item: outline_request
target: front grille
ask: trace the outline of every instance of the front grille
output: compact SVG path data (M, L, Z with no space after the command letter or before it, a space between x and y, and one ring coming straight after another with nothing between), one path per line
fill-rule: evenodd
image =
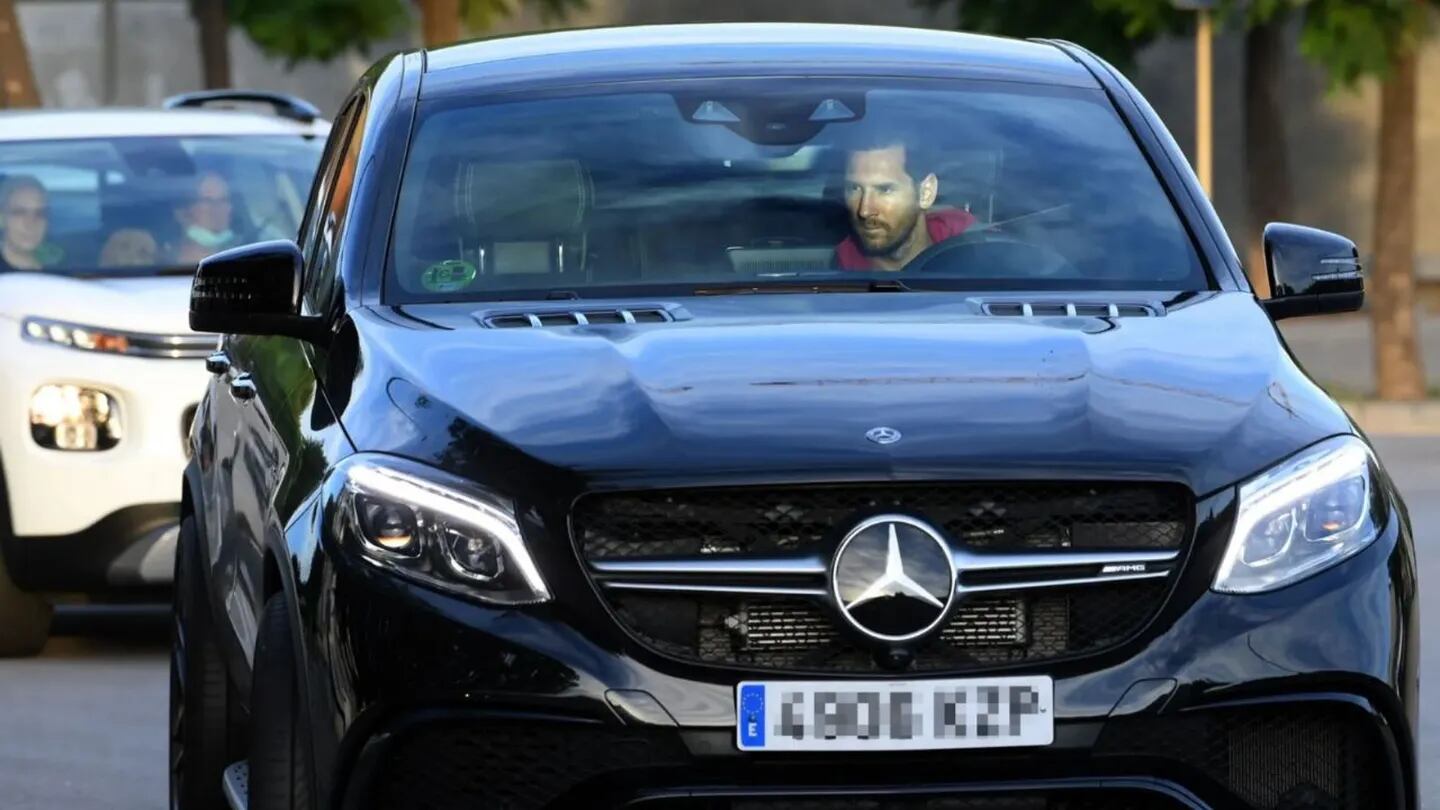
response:
M646 645L675 657L704 663L774 669L867 672L902 666L931 672L1046 660L1096 653L1135 636L1157 612L1170 588L1164 571L1150 578L1022 588L1005 578L1002 590L962 596L945 625L908 659L876 654L852 634L824 592L824 565L843 535L865 517L889 512L913 515L940 529L950 543L980 553L1037 553L1063 561L1069 552L1154 552L1173 556L1183 548L1190 529L1191 501L1184 488L1149 484L1020 483L947 485L941 484L686 490L590 495L580 499L571 518L575 541L621 624ZM678 560L698 570L710 562L802 558L820 561L796 570L814 581L777 583L768 568L733 587L714 581L692 590L663 574L649 584L626 578L616 567Z
M739 600L736 612L726 618L724 628L735 635L746 650L805 650L836 643L838 634L829 616L811 601L771 599ZM962 647L1008 646L1024 644L1028 638L1026 609L1022 600L1012 597L976 599L960 606L953 617L941 631L943 641Z
M583 557L591 561L658 555L759 553L808 550L831 544L861 516L887 511L919 513L955 540L977 550L1012 551L1052 549L1178 549L1184 544L1189 520L1188 494L1182 487L1145 484L1021 483L972 485L897 485L712 489L588 495L576 505L574 528Z
M1391 788L1391 772L1385 752L1388 748L1378 727L1361 711L1348 705L1316 703L1276 707L1262 706L1216 710L1202 710L1176 715L1122 718L1108 723L1097 744L1096 755L1175 761L1195 770L1256 810L1369 810L1400 805Z
M129 347L128 354L145 357L169 359L202 359L214 352L216 345L215 335L199 334L179 334L175 335L128 333Z
M673 656L709 663L761 668L862 672L880 671L881 666L870 652L839 630L840 623L821 607L806 599L748 598L742 595L621 593L610 596L620 620L648 645ZM918 670L952 670L1045 660L1096 652L1124 641L1146 624L1169 587L1162 582L1142 581L1095 587L1059 588L1028 596L978 597L961 602L938 636L917 651L912 666Z
M541 810L582 807L597 810L626 807L639 795L675 790L676 798L648 799L637 806L659 810L1175 810L1184 806L1154 792L1122 787L949 792L910 797L876 793L876 788L859 786L844 796L790 795L736 797L689 783L715 774L695 768L700 764L672 731L539 721L481 721L457 720L432 722L392 734L365 780L352 786L351 792L362 799L355 805L374 810ZM736 782L734 773L720 779L721 785L750 784L750 780ZM906 772L886 769L890 777L904 778ZM825 780L831 791L843 780ZM673 789L666 785L686 785L688 789Z

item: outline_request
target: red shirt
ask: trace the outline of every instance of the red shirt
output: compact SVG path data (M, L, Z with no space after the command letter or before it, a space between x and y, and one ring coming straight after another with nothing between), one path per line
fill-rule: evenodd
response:
M955 209L926 214L926 227L932 243L937 243L961 234L976 221L976 217L966 211ZM853 233L836 247L837 265L841 270L864 271L875 269L872 261L861 249Z

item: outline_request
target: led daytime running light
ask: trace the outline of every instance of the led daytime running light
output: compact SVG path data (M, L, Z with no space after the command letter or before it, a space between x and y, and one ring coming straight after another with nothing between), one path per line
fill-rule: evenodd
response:
M469 498L405 473L372 465L360 464L347 471L349 486L359 493L389 498L447 518L478 530L500 544L508 562L513 563L528 589L542 601L550 599L550 592L524 544L518 523L505 510L482 500ZM461 567L447 554L447 559L453 572L464 577L485 581L483 577Z

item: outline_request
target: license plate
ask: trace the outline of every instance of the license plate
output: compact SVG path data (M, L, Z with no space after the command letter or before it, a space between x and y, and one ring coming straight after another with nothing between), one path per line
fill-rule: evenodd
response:
M794 681L742 682L737 688L737 747L747 751L847 751L988 748L1048 745L1053 742L1053 680L1044 676L920 681Z

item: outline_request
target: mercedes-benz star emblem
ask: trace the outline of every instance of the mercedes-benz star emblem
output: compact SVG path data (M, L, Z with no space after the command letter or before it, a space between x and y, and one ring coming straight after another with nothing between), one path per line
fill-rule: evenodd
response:
M899 441L902 437L900 431L890 427L880 426L867 431L866 438L873 442L883 445L888 445Z
M949 548L937 531L920 520L902 515L883 515L865 520L849 532L839 545L832 564L831 587L842 615L855 629L879 641L900 642L918 638L936 629L948 612L955 593L956 574Z

